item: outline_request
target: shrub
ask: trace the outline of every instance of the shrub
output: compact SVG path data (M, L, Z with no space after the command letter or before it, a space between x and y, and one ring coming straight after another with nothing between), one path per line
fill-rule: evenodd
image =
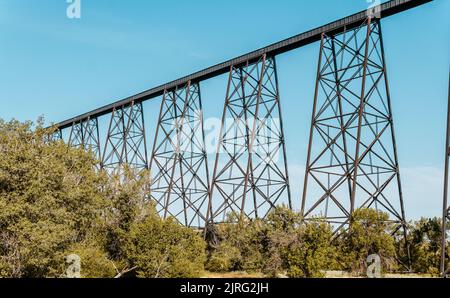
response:
M82 243L74 245L67 251L65 255L75 254L79 256L81 263L80 269L81 277L86 278L111 278L115 276L117 272L116 272L114 263L109 258L107 253L100 247L95 243Z
M297 236L292 243L290 243L286 251L287 274L291 277L324 277L324 272L323 271L327 269L333 261L334 253L334 248L330 245L332 233L331 227L327 223L314 222L300 227L297 233Z
M366 260L369 255L376 254L380 256L382 263L382 268L390 270L394 269L396 263L395 258L396 250L394 237L391 235L392 227L388 221L389 217L387 213L382 212L372 209L360 209L355 211L352 217L352 224L350 229L342 232L336 243L339 251L338 255L339 261L344 270L349 270L356 274L362 274L367 268Z
M243 270L250 271L259 271L263 263L263 250L262 237L264 237L264 223L260 220L250 220L246 219L238 220L238 215L234 214L230 214L228 218L229 224L220 224L216 227L219 239L219 244L211 248L206 266L211 271Z
M45 142L46 135L51 132L42 128L42 121L35 127L32 122L22 123L12 121L7 123L0 120L0 150L2 158L0 160L0 275L10 277L60 277L64 272L66 250L73 244L83 242L90 233L99 227L101 220L101 212L105 205L105 198L101 191L106 181L104 175L98 174L94 169L96 161L92 155L80 149L71 148L61 142Z
M267 220L266 229L265 253L266 261L262 269L264 273L272 277L277 276L277 274L285 273L289 265L286 258L289 245L290 245L297 240L297 231L301 222L300 216L296 213L285 207L281 207L273 210L268 216Z
M442 222L440 218L435 218L429 219L423 218L411 225L409 236L410 249L412 262L412 268L415 272L432 274L434 275L438 275L440 270L441 243L441 228Z
M205 243L201 237L192 229L182 226L173 219L161 220L156 212L147 217L144 221L133 224L130 230L130 236L125 249L126 255L130 265L136 267L136 272L138 277L186 278L195 277L199 277L204 268L205 256Z
M109 204L105 211L105 224L103 228L104 240L107 251L115 262L126 262L124 252L124 248L128 240L131 227L133 224L143 220L149 214L153 212L154 206L149 202L144 200L145 196L144 191L149 179L148 171L138 171L132 169L126 165L122 169L122 175L115 174L111 176L105 189L105 196L107 196Z
M210 252L206 268L212 271L244 270L249 271L260 271L270 276L276 276L280 274L287 274L292 277L315 277L322 276L322 270L326 269L334 252L333 247L329 245L331 237L331 229L329 225L322 223L314 223L301 227L301 216L286 207L280 207L273 210L268 216L267 220L242 220L235 224L221 224L217 229L221 243ZM236 215L231 215L231 219L237 220Z
M281 207L274 210L268 217L267 248L266 255L268 260L264 267L264 271L271 276L275 276L280 273L285 273L291 277L318 277L323 276L323 270L327 269L330 263L333 258L334 248L330 245L332 232L330 225L323 223L314 221L307 224L301 224L301 218L300 214L296 213L285 207Z
M226 272L231 271L235 268L241 257L241 254L238 248L234 247L230 243L226 241L222 241L214 250L209 257L205 267L207 270L215 272Z

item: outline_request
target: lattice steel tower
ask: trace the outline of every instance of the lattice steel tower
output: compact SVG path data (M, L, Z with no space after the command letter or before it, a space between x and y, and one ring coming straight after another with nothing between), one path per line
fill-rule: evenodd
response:
M354 211L359 208L374 208L388 213L397 230L402 228L406 237L406 223L396 146L390 96L381 28L379 19L370 17L360 26L340 34L322 34L313 111L301 210L305 221L314 220L318 217L331 223L336 231L349 225Z
M151 198L156 202L158 212L164 217L173 216L184 225L192 227L204 227L206 220L208 203L209 185L208 167L204 136L202 107L199 84L189 82L185 86L164 92L161 107L150 167L153 175L151 186Z
M240 67L231 66L229 74L227 92L222 119L222 125L213 174L211 190L211 202L208 219L212 222L222 222L226 220L227 215L233 212L243 217L254 218L265 218L274 207L283 204L290 208L292 207L290 194L283 127L282 123L275 58L263 55L256 63L247 63Z

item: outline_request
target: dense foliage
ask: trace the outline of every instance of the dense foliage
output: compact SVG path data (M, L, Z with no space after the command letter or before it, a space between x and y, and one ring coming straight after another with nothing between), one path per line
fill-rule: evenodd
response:
M314 222L307 225L300 225L300 218L298 214L284 207L280 207L269 214L267 220L246 220L240 221L235 224L223 224L219 226L220 244L212 249L207 264L208 269L214 271L228 271L232 270L261 271L270 276L285 275L292 277L316 277L323 276L323 272L333 259L334 248L329 245L331 238L331 227L324 223ZM230 220L237 219L234 215Z
M442 223L439 218L435 218L429 219L423 218L410 227L409 239L412 264L412 269L414 272L435 274L434 275L439 274L440 259L441 253L441 231ZM450 246L447 244L447 261L450 254Z
M106 181L104 176L93 171L94 159L82 150L70 149L60 142L44 143L45 131L40 126L34 131L31 123L21 124L15 121L7 123L1 121L0 126L0 255L0 274L4 276L20 277L61 276L65 265L64 258L71 246L77 243L81 244L93 237L93 233L101 223L101 211L105 205L105 199L100 190Z
M404 270L409 248L413 272L438 274L439 270L441 220L437 218L421 220L410 224L406 247L401 231L395 229L387 214L370 209L355 210L351 229L341 231L338 236L332 233L333 229L319 218L303 223L300 214L283 207L275 208L265 220L242 218L237 214L230 214L228 224L219 224L212 227L213 237L203 237L202 232L181 226L174 218L161 219L152 203L145 199L148 195L149 173L144 171L138 173L125 166L119 175L109 175L96 169L97 161L90 152L68 146L61 141L47 141L47 135L52 131L42 128L42 120L38 124L0 121L0 277L64 277L67 273L67 257L74 254L80 257L81 277L201 277L205 269L218 272L238 271L259 272L267 276L310 277L323 277L327 270L341 270L364 276L367 268L367 256L374 253L380 256L384 272Z
M138 277L197 277L202 273L205 260L205 242L193 229L182 227L172 219L162 221L156 213L142 222L134 225L130 231L129 242L126 247L127 259L137 268L136 272Z
M385 213L377 211L373 209L360 209L355 211L352 217L352 229L343 231L335 243L338 248L338 261L344 270L348 270L357 274L364 274L367 268L366 260L369 255L376 254L381 258L382 266L385 270L392 271L398 269L395 258L396 254L394 237L392 236L394 225L389 223L389 216Z
M0 277L66 277L66 257L74 253L81 258L81 277L110 277L127 275L144 276L183 277L198 276L203 269L205 249L203 239L195 232L180 225L171 219L163 220L158 217L154 207L143 199L143 191L148 181L146 173L137 173L125 168L121 179L117 176L109 177L95 168L97 162L93 156L81 149L71 148L60 141L46 141L50 131L43 128L41 121L35 126L30 122L25 123L0 121Z

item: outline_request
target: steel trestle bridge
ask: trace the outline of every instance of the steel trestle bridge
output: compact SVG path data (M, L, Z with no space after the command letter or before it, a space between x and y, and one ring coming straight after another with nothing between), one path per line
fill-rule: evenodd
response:
M305 221L324 220L332 224L336 232L350 225L353 212L360 207L375 208L389 214L397 232L402 233L406 239L406 221L395 134L381 24L382 19L425 4L433 0L393 0L379 5L192 74L56 124L52 139L63 139L63 130L69 131L66 142L75 147L82 147L93 152L100 162L98 167L110 173L119 170L124 163L136 169L150 169L152 177L149 197L156 203L158 211L163 217L173 216L183 224L192 227L204 227L227 220L227 215L232 212L248 218L263 218L278 205L292 206L276 62L276 56L315 42L320 43L313 107L301 206L301 213ZM213 169L208 167L202 109L201 82L223 74L228 74L222 122ZM162 97L152 152L148 152L143 102ZM441 272L445 275L445 245L450 211L447 198L448 162L450 155L450 127L447 133L443 211ZM110 116L104 144L100 143L99 117ZM226 126L224 119L233 119L232 126ZM276 129L269 127L268 122L275 123Z

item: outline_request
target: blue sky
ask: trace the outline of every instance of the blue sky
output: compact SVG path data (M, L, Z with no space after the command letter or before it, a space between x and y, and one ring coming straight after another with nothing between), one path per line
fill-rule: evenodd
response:
M304 1L233 0L223 1L200 0L186 1L154 1L82 0L81 19L67 19L66 14L66 0L0 0L0 117L6 119L33 120L44 114L48 122L58 122L212 65L367 8L367 0L326 0ZM446 104L450 58L450 0L436 0L430 4L384 19L382 23L395 123L408 218L440 215ZM287 154L295 204L299 206L299 194L302 183L319 45L315 43L277 57L287 142ZM202 83L205 116L219 117L225 95L224 76ZM146 102L147 122L151 127L156 120L159 102Z

